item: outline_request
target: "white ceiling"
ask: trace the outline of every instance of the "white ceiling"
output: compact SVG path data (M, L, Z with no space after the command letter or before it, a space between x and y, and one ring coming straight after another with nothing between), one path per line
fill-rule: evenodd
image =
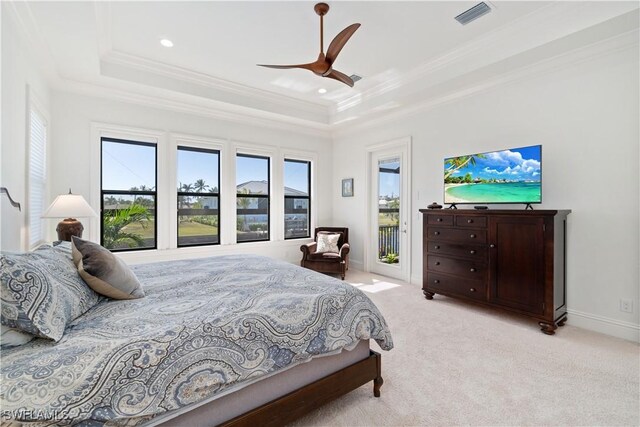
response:
M256 67L257 63L285 64L315 61L319 50L319 18L313 11L313 2L29 2L13 4L14 10L25 19L43 47L61 80L150 93L151 89L162 96L181 95L183 100L195 99L239 109L246 108L323 124L338 123L364 114L364 110L380 112L410 103L418 92L562 38L638 8L638 2L491 2L492 12L465 26L454 21L455 16L478 2L474 1L430 2L334 1L325 20L325 48L338 32L353 22L363 24L343 50L334 67L344 73L364 76L352 89L334 80L317 77L306 70L279 70ZM158 42L163 38L172 39L174 48L163 48ZM328 89L325 95L317 93L320 87Z
M232 3L225 2L181 3L170 2L151 5L147 3L120 3L111 5L112 43L114 50L189 69L238 83L314 102L330 100L332 92L345 88L340 82L319 78L305 70L276 70L257 67L255 63L278 64L295 64L315 61L319 51L319 18L313 10L313 2L266 2ZM428 60L449 51L455 47L546 4L542 2L510 2L471 25L462 26L452 18L476 3L468 1L460 2L417 2L398 4L387 2L353 2L335 3L325 18L325 49L338 31L355 22L363 24L345 47L334 66L348 75L357 74L366 77L357 86L395 72L405 72ZM176 45L170 49L161 47L157 41L163 37L171 39ZM316 91L322 86L329 91L324 97Z

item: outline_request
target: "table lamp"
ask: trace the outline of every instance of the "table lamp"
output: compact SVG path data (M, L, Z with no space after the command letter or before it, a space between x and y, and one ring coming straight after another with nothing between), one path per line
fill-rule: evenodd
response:
M69 188L69 193L57 196L53 202L43 214L41 218L64 218L57 226L56 230L58 234L58 240L67 241L71 241L71 237L74 236L81 238L84 228L81 222L75 218L98 217L96 213L81 195L72 194Z

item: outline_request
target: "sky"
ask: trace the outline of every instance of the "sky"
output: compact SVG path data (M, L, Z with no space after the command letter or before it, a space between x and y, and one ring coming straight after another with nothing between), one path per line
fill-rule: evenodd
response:
M154 147L103 141L102 169L104 190L128 190L133 187L144 185L149 188L156 187ZM193 183L199 179L203 179L206 184L212 187L219 187L218 178L218 154L179 150L177 158L177 178L176 189L179 183ZM236 170L236 182L240 184L252 180L266 180L268 176L268 162L264 159L245 157L237 157ZM308 186L307 163L285 162L285 186L306 192ZM162 168L160 164L158 173L162 173Z
M400 192L400 174L384 172L379 172L379 197L390 196L399 196ZM383 168L394 169L398 168L400 165L398 159L393 159L391 160L386 160L379 162L379 167Z
M520 180L528 180L539 181L541 178L541 145L484 153L485 158L476 158L476 165L467 164L467 166L455 172L452 176L463 176L470 172L473 178ZM444 168L447 169L446 163Z

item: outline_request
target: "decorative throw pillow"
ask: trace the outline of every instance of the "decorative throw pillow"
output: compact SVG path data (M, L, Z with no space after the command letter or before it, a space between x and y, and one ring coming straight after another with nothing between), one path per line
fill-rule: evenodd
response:
M56 341L61 339L67 324L93 307L99 300L99 296L88 287L80 277L71 259L62 252L56 250L50 246L42 246L33 252L17 254L5 253L0 256L0 280L1 324L37 336L52 339Z
M19 346L20 346L29 342L35 338L34 336L28 333L3 325L1 325L1 330L0 347L2 350Z
M114 299L132 299L141 298L145 296L142 286L136 276L126 264L107 249L97 244L72 236L72 251L73 261L76 265L81 276L92 289L98 293Z
M337 253L339 252L338 243L341 234L333 234L317 233L317 244L316 253L321 253L330 252Z

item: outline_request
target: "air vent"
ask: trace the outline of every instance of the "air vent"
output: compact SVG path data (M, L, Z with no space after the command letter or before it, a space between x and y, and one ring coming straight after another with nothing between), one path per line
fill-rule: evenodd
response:
M358 75L354 74L353 73L350 77L353 81L354 83L362 79L362 77Z
M463 25L465 25L486 14L490 12L491 8L484 2L482 2L469 9L454 18Z

